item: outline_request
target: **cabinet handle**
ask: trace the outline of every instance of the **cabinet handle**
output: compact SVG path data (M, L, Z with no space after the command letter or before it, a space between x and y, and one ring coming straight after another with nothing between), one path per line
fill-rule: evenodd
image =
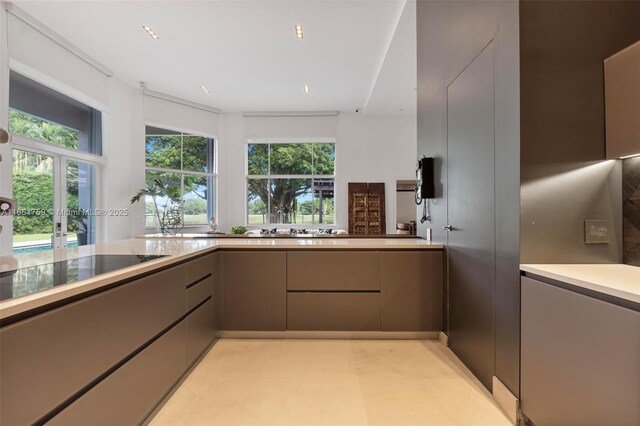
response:
M443 230L449 231L449 232L453 230L454 228L453 226L449 225L445 226L443 226Z

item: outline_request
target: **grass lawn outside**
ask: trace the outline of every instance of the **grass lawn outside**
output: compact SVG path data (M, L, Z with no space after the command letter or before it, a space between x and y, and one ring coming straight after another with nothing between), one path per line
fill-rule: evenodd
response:
M292 224L293 225L313 225L313 219L312 215L307 215L297 214ZM249 215L248 220L248 225L257 224L265 224L266 218L267 220L267 215ZM323 224L314 224L317 225L331 225L334 223L334 219L333 215L324 215L323 219L325 223Z

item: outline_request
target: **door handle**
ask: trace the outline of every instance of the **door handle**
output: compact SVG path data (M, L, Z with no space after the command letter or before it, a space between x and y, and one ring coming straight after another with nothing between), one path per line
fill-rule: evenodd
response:
M0 144L4 144L9 142L10 136L8 132L3 128L0 128Z
M453 230L454 229L453 226L449 225L445 226L443 226L443 230L449 231L449 232Z
M9 198L1 197L0 198L0 216L3 216L12 215L17 208L17 204L15 200Z

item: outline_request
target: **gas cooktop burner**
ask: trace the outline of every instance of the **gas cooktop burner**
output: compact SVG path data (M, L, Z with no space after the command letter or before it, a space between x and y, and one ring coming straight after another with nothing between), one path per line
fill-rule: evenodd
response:
M31 294L58 286L68 284L149 261L160 258L165 256L129 255L95 255L17 269L13 271L0 272L0 301Z

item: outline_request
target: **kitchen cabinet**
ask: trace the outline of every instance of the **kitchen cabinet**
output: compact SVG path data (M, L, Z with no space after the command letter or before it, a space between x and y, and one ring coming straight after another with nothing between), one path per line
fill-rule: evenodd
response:
M212 276L213 282L212 296L213 304L212 310L213 318L213 328L216 335L221 328L222 297L221 282L220 252L215 252L210 257L213 268L213 272Z
M562 424L569 425L585 424L598 425L640 425L640 312L545 282L522 276L521 283L522 296L521 305L521 409L536 425Z
M187 339L186 346L187 362L189 366L197 360L207 347L211 344L215 337L215 329L213 319L213 301L210 297L191 313L186 319L186 335Z
M0 423L10 425L33 424L47 419L52 424L104 425L141 424L215 338L214 302L219 300L213 296L216 282L213 277L216 257L208 255L117 285L113 288L0 328L0 381Z
M284 331L286 327L287 252L275 251L229 251L221 253L221 272L223 305L222 326L223 330L268 331Z
M324 331L380 331L380 292L372 292L342 293L320 292L288 292L287 330Z
M0 391L0 423L8 425L32 424L101 375L180 318L185 312L185 266L181 265L145 277L2 328L0 332L0 356L2 360L0 371L1 386Z
M640 41L604 60L605 82L605 105L606 127L606 152L608 160L633 155L640 154Z
M428 331L443 330L443 253L439 251L408 251L404 252L381 252L381 331Z
M374 251L288 251L287 256L287 290L322 291L380 291L380 252Z
M93 426L136 425L143 422L180 378L187 367L185 344L187 327L185 319L162 336L63 410L49 421L47 425L76 426L84 426L89 424Z

